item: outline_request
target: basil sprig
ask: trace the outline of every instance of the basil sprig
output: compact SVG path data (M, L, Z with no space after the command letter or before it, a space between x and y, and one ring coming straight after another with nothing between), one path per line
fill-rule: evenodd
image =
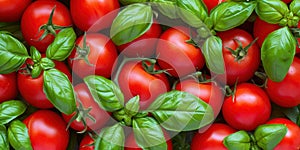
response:
M282 21L285 21L282 19L284 19L286 14L289 13L289 10L287 6L283 1L275 0L259 0L257 3L256 11L255 9L257 15L263 20L269 23L274 24L278 24Z

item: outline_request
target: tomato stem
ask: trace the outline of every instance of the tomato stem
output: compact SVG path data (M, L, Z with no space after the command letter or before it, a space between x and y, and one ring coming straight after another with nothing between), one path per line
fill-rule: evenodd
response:
M247 54L250 47L254 45L253 44L257 41L258 38L255 38L252 42L245 47L243 47L242 42L240 40L236 39L233 40L237 43L238 47L234 50L229 47L226 47L226 49L228 49L232 54L235 58L236 61L239 61L244 58Z

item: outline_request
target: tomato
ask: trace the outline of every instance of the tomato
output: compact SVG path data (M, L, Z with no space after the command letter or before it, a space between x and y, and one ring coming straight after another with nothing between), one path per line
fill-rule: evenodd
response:
M109 27L112 23L113 19L116 17L117 13L118 12L113 10L117 10L120 6L118 0L71 0L70 3L70 9L71 15L75 25L80 29L80 30L85 31L89 30L91 27L96 28L96 31Z
M300 148L300 129L298 125L291 121L285 118L276 118L271 120L270 120L266 123L269 124L282 124L286 126L288 130L286 134L279 144L273 149L276 150L299 150Z
M70 131L66 130L67 126L66 122L63 120L61 116L54 112L49 110L38 110L29 116L23 121L28 129L28 133L30 138L31 144L34 150L46 150L44 149L66 150L69 140L69 132Z
M22 15L24 11L27 7L32 1L33 0L13 0L15 1L7 0L1 0L0 3L1 8L0 11L0 22L15 22L20 20Z
M293 0L281 0L287 4L288 4Z
M86 126L88 130L97 130L104 126L105 123L109 120L110 116L106 111L100 108L93 98L88 88L84 83L80 83L75 86L74 89L77 99L77 103L78 111L80 112L74 112L74 113L70 115L62 114L63 118L67 122L73 121L70 125L71 128L77 131L84 131L85 129L85 125L83 124L83 120L85 121L87 126ZM71 119L76 113L78 116L76 119L80 118L80 120L71 120ZM94 121L89 118L88 115L92 117L93 117ZM89 109L91 110L87 112L83 112L87 110ZM83 109L85 110L80 110Z
M79 150L94 150L94 145L93 145L95 141L94 140L89 134L85 134L83 138L80 143L79 148Z
M284 107L292 107L296 106L300 104L300 94L298 89L300 86L300 59L296 57L295 57L289 69L287 74L284 79L280 82L275 82L269 79L267 79L266 85L265 89L269 96L271 100L272 101L278 105Z
M217 150L227 150L227 149L223 144L223 139L227 136L235 132L236 132L236 130L226 124L220 123L213 123L204 133L200 133L198 132L193 136L191 144L191 150L210 150L214 149Z
M260 63L260 50L256 43L251 43L255 41L254 40L251 35L247 32L241 29L236 28L226 31L217 33L217 34L222 40L222 42L223 48L222 48L226 74L226 80L228 85L233 85L237 80L238 82L239 83L244 82L250 79L258 68ZM252 45L248 48L247 47L248 45Z
M209 13L210 13L211 10L221 3L227 1L225 0L203 0L203 1L207 8Z
M106 36L102 34L98 33L93 33L89 34L89 32L86 36L86 46L88 47L84 47L84 36L80 36L76 41L76 45L68 59L68 63L74 73L80 77L83 78L86 76L94 74L97 75L103 76L107 78L111 76L113 66L118 56L118 54L115 46L111 40Z
M64 5L58 1L53 1L39 0L41 1L36 1L29 5L25 11L22 17L21 22L21 28L22 34L26 42L30 45L36 47L41 53L45 52L48 46L53 42L54 38L53 34L48 34L46 37L41 40L40 39L43 34L44 34L44 30L40 30L41 26L42 26L48 23L49 17L51 13L53 8L55 7L55 9L52 20L52 23L57 26L70 26L72 25L72 21L68 8ZM57 33L60 31L58 30L55 32ZM47 26L50 27L52 26Z
M5 74L0 74L0 103L9 100L11 100L17 97L18 93L17 82L17 76L16 72L11 72L13 73Z
M173 76L178 77L182 77L195 72L196 70L201 69L202 69L205 63L204 57L202 54L200 49L191 44L187 43L187 40L189 40L191 31L190 32L188 28L181 26L180 27L176 27L170 28L164 32L163 32L157 45L156 53L158 60L158 62L161 67L161 68L166 70Z
M242 83L237 85L236 90L234 94L234 99L232 95L226 98L225 97L224 103L222 107L222 113L225 120L230 126L237 129L242 130L250 131L256 129L256 127L264 123L269 119L271 112L271 105L268 96L264 90L257 86L253 84L249 83Z

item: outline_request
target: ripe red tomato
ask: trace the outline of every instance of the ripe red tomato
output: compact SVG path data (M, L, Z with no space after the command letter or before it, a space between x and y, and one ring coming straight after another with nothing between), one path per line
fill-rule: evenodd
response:
M86 35L86 45L88 48L83 48L84 42L84 36L80 36L76 41L76 45L68 59L68 63L73 72L77 75L82 78L89 75L94 74L106 77L106 78L110 78L112 71L113 66L118 56L118 54L115 46L111 40L106 36L102 34L98 33L92 33ZM86 57L86 61L85 59L84 57Z
M222 40L223 50L222 48L225 66L226 76L226 80L228 85L234 85L238 79L238 83L244 82L250 79L258 68L260 63L260 50L256 43L255 43L247 49L245 49L248 45L252 44L254 40L251 35L247 32L241 29L236 28L226 31L217 33L217 34Z
M208 10L209 13L214 7L215 7L221 3L227 1L225 0L203 0L203 1L205 4Z
M61 116L52 111L48 110L38 110L29 116L23 121L27 127L28 129L28 133L30 138L31 144L34 150L46 150L44 149L66 150L69 140L69 132L70 131L66 130L67 125L65 121L63 120Z
M211 149L220 150L227 150L227 149L223 144L223 139L227 136L235 132L236 132L236 130L226 124L218 123L213 123L204 133L200 133L198 132L193 136L191 144L191 150L213 150Z
M94 140L89 134L85 134L87 135L84 135L83 139L81 141L79 146L79 150L94 150L94 144L93 146L94 142Z
M300 147L300 129L298 125L291 121L285 118L276 118L267 122L267 124L284 124L288 129L288 130L285 136L282 140L274 149L275 150L298 150Z
M20 20L22 15L24 11L27 7L32 1L33 0L13 0L15 1L7 0L1 0L0 3L1 8L0 11L0 22L15 22Z
M117 10L120 6L118 0L71 0L70 3L70 9L71 15L75 25L81 30L83 31L87 31L88 30L92 27L96 29L95 31L98 31L105 28L109 27L112 23L113 20L116 16L118 12L113 10Z
M17 76L16 72L12 72L14 73L4 74L0 74L0 103L5 102L3 101L11 100L17 97L18 93L17 80Z
M258 126L264 123L269 119L271 112L271 105L268 96L263 89L253 84L247 83L242 83L237 85L235 95L234 93L234 98L231 96L226 98L222 107L222 113L225 120L230 126L237 129L242 130L250 131L255 129Z
M284 107L292 107L296 106L300 104L300 94L298 89L300 86L300 79L299 81L300 73L300 59L296 57L295 57L293 61L285 78L280 82L275 82L269 79L267 79L266 88L265 88L271 100L272 101L278 105Z
M71 128L77 131L82 131L86 128L85 127L82 121L84 119L86 123L88 131L89 130L97 130L103 127L109 119L111 115L104 110L100 108L93 98L88 88L84 83L80 83L75 86L74 89L77 99L77 105L78 109L83 107L84 110L82 110L81 111L78 115L80 115L78 118L82 119L78 121L74 120L70 125ZM68 115L62 113L63 119L67 122L71 121L71 119L77 112L72 113L74 114ZM86 110L88 109L92 109L87 113L89 114L83 114L85 109ZM94 121L90 119L87 115L89 115L94 118ZM80 105L79 107L80 103L82 107Z
M191 44L187 43L187 40L191 39L190 38L190 31L187 27L179 26L181 27L176 27L170 28L163 33L162 34L159 41L158 42L157 46L156 53L158 60L158 62L162 69L164 69L168 71L172 76L179 77L185 76L194 72L199 69L202 69L205 63L205 60L200 49Z
M288 4L293 0L281 0L287 4Z
M59 26L70 26L72 25L72 21L68 8L60 2L58 1L53 1L39 0L41 1L36 1L29 5L25 11L22 17L21 22L21 28L22 34L25 40L28 44L37 48L42 53L46 51L47 47L53 42L54 38L53 34L48 34L46 37L41 40L38 39L43 35L44 31L45 30L40 31L40 27L48 23L49 17L51 13L53 8L55 7L55 11L54 12L52 21L54 25ZM60 31L58 30L55 32L57 33Z

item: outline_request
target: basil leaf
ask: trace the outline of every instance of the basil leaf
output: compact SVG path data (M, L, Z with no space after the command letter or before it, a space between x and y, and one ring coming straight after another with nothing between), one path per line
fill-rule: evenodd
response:
M210 17L213 21L213 29L216 31L225 31L233 28L238 26L242 24L247 20L254 10L256 6L256 2L253 1L249 2L240 2L226 1L228 2L223 2L216 6L211 12Z
M195 130L205 126L211 123L214 118L214 114L212 109L210 105L201 100L197 97L191 94L184 92L174 90L169 92L168 92L161 95L150 105L147 111L151 112L154 117L162 126L168 130L175 131L186 131Z
M261 57L262 63L266 73L271 80L277 82L279 82L283 80L286 75L293 60L295 54L296 46L296 41L289 29L288 27L284 27L270 33L264 41L261 48Z
M121 125L119 124L115 124L114 126L103 128L105 129L102 129L100 134L97 139L95 143L95 150L122 150L124 145L125 138L125 134L123 129Z
M250 150L251 144L251 139L247 132L243 130L236 132L232 134L231 134L224 138L223 142L224 146L230 150Z
M119 0L119 2L123 5L128 5L136 3L143 3L149 1L147 0Z
M26 47L19 41L10 34L11 33L0 31L0 74L6 74L17 71L25 62L28 57L29 59L29 56Z
M31 46L30 49L30 51L31 57L34 63L36 63L40 62L41 58L42 58L40 53L35 47Z
M72 51L73 50L76 38L76 35L72 27L68 27L70 28L65 28L60 31L56 36L54 40L48 47L46 51L46 54L47 58L54 60L63 61L69 56Z
M281 108L280 106L280 111L288 118L295 123L297 123L297 120L300 116L300 112L298 108L297 107L287 108Z
M8 142L8 137L5 125L0 125L0 149L3 150L10 150L9 141Z
M8 139L12 147L16 150L32 150L32 148L28 132L28 130L25 124L18 120L14 120L10 125L8 129Z
M263 149L266 150L273 150L278 143L283 139L286 134L288 130L286 126L282 124L264 124L266 125L261 125L255 130L254 135L255 138L258 146Z
M46 57L47 58L42 58L40 64L40 66L44 69L42 70L46 70L51 69L55 67L55 63L50 59Z
M110 35L112 40L115 44L119 46L120 45L125 44L134 40L145 33L147 31L148 31L152 24L153 20L152 21L153 16L151 6L144 4L140 3L136 3L136 4L129 5L121 11L120 11L118 15L114 20L111 27L110 31Z
M101 108L107 111L112 112L120 109L123 108L124 104L124 95L116 84L110 80L101 76L91 75L84 78L84 81L88 87L94 99L98 104Z
M160 126L156 121L156 120L150 117L146 117L142 118L137 118L133 120L133 130L135 139L138 146L144 149L151 150L158 150L156 149L163 150L167 150L167 146L165 137L164 136L163 132Z
M126 103L125 108L125 113L131 116L135 116L138 112L140 107L139 104L139 98L140 100L139 96L136 96L132 98Z
M295 15L299 17L300 17L300 0L293 0L290 5L289 8L290 6L290 11Z
M0 104L0 124L3 125L7 124L8 123L19 116L24 113L27 107L22 101L16 100L9 100L11 101L6 101Z
M39 77L43 70L43 69L39 64L35 64L32 69L31 72L31 77L34 79L38 77Z
M61 112L65 114L69 114L73 113L76 109L76 105L75 96L74 92L73 87L68 78L65 74L56 69L52 69L48 70L45 70L43 76L44 74L44 80L43 89L46 96L57 109Z
M275 0L261 0L257 1L257 6L255 10L257 15L263 20L267 22L272 24L276 24L280 23L280 22L289 11L288 7L287 6L283 1Z
M179 18L178 14L177 13L178 6L176 4L177 1L175 0L150 0L151 4L156 7L159 11L159 12L165 16L166 16L171 19L175 19ZM160 20L163 21L165 20Z

